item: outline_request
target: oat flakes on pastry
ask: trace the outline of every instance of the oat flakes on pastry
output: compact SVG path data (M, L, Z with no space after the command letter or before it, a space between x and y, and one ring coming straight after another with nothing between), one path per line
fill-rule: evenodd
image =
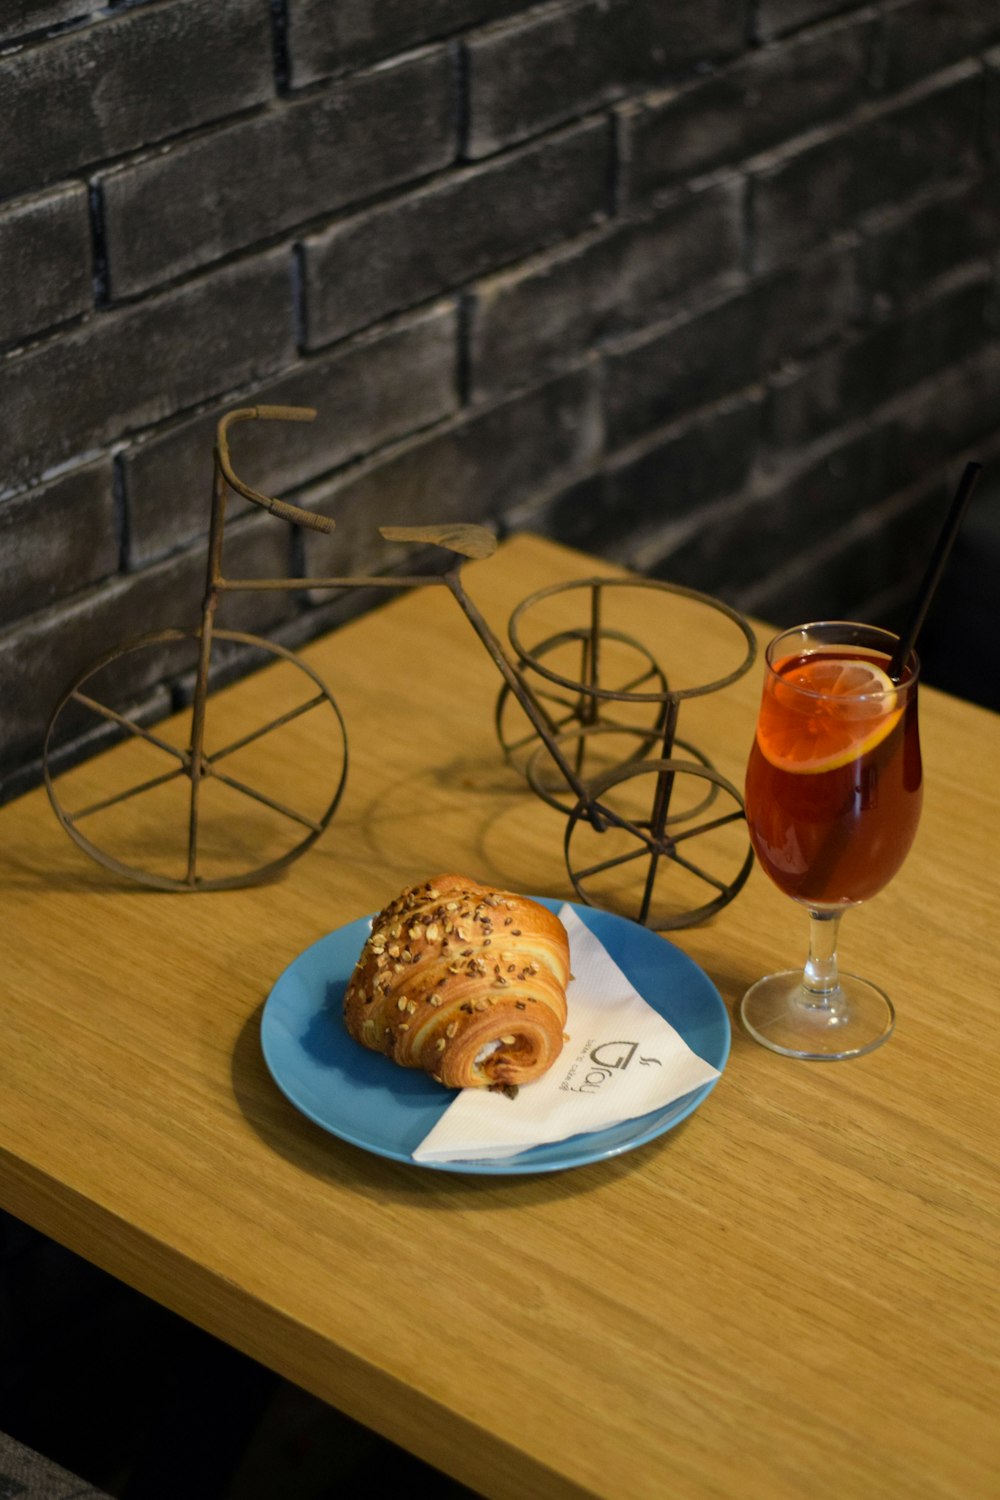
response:
M421 1068L446 1087L514 1087L531 1082L549 1069L562 1049L566 1022L566 987L570 978L568 937L561 922L548 909L525 897L484 885L455 874L444 874L405 890L377 915L345 993L344 1018L348 1032L360 1043L405 1067Z

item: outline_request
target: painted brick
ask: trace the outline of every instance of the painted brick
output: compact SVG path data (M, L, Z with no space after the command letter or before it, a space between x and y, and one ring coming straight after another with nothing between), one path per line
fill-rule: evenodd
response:
M911 307L905 317L877 326L873 332L814 361L802 374L775 386L768 403L768 432L771 442L782 449L808 443L820 435L857 418L868 417L875 408L934 373L966 357L990 336L987 321L993 282L986 268L918 308Z
M605 353L603 383L609 446L616 447L699 406L721 398L765 377L782 361L828 342L853 315L857 299L853 254L847 249L815 256L792 269L774 275L695 314L685 314L666 325L640 332Z
M347 571L383 571L396 554L377 535L378 525L454 522L487 523L532 507L541 497L593 465L600 451L601 433L591 372L576 372L485 411L465 413L445 431L417 439L354 474L346 474L318 492L309 503L337 518L337 530L330 536L303 532L309 574L330 576ZM412 563L413 549L403 554Z
M0 317L0 532L6 625L0 621L0 801L38 776L38 695L75 661L162 619L193 615L203 584L214 428L220 411L255 400L318 404L317 424L237 429L236 469L264 490L316 505L339 519L331 541L296 532L234 500L225 561L231 576L300 572L303 550L327 572L441 567L444 554L384 545L379 521L478 520L501 531L527 524L731 596L748 607L841 613L902 599L926 553L930 495L945 501L965 457L1000 454L996 269L1000 136L1000 16L994 0L675 0L149 0L10 0L0 7L0 85L7 144L0 167L0 252L8 292ZM384 590L310 591L227 600L245 622L297 644L384 599ZM130 684L149 715L169 700L149 662ZM99 220L95 266L84 198L91 186ZM866 95L864 48L875 29L873 94ZM735 178L751 172L750 201Z
M278 251L235 265L202 280L130 308L95 316L76 331L54 339L0 365L0 407L6 415L0 430L0 473L7 484L30 476L128 432L161 419L289 363L294 351L292 297L287 253Z
M1000 348L995 342L953 368L911 392L894 409L889 481L895 488L915 482L975 445L1000 435L1000 411L996 397L1000 386Z
M545 377L599 342L647 323L688 290L736 271L742 252L742 184L728 183L686 199L650 217L582 241L569 248L527 263L524 267L481 283L475 293L470 342L471 385L478 400Z
M482 275L558 239L581 232L605 215L611 139L607 122L599 119L493 162L461 171L438 183L345 220L303 242L307 345L314 348L362 327L397 308L409 306Z
M453 307L445 306L327 356L304 362L287 375L254 388L239 404L313 405L319 413L314 424L267 422L237 425L230 434L232 459L236 474L264 494L284 495L338 466L451 414L457 407L457 316ZM142 565L207 531L211 496L214 439L218 419L233 402L225 403L122 454L132 566ZM233 514L249 503L231 496Z
M745 43L745 7L741 0L680 0L666 7L661 0L587 0L583 3L549 5L471 38L468 49L470 103L469 154L475 158L620 97L626 88L650 85L692 71L694 67L735 54Z
M87 193L83 186L74 185L35 197L17 200L0 210L0 261L6 286L17 293L0 300L0 344L31 336L50 325L64 322L80 315L92 305L90 230Z
M0 158L0 196L41 187L81 167L164 138L273 96L272 42L267 8L256 0L219 0L208 7L197 0L177 0L170 4L138 8L0 58L0 95L4 102L4 150Z
M113 296L131 295L251 243L450 164L455 154L455 107L452 58L444 48L405 62L336 83L316 97L274 107L267 114L218 130L101 177L110 288ZM400 129L400 120L419 122L419 128Z
M0 626L30 614L117 572L119 554L110 460L105 459L66 474L52 483L0 501Z
M953 0L891 0L884 13L885 84L888 89L900 88L918 78L941 69L1000 40L1000 9L994 0L963 0L959 5Z
M854 107L866 95L874 24L866 13L861 20L765 47L707 79L622 108L628 201L640 201L676 178L740 160Z
M710 412L657 437L653 443L614 460L605 468L603 489L599 495L588 485L590 504L582 504L579 491L571 491L556 501L547 514L547 524L560 540L626 563L633 562L638 551L648 547L650 537L704 503L741 487L745 481L756 451L760 412L760 399L741 400Z
M820 238L857 222L868 210L914 195L936 179L944 180L970 170L975 165L982 84L978 71L963 66L931 89L921 90L894 108L877 112L850 132L839 132L761 171L754 177L752 195L756 266L763 271L792 258Z
M756 35L762 40L767 40L818 21L849 8L852 0L758 0L755 22Z
M0 42L41 32L50 27L89 15L93 7L90 0L5 0L0 18Z
M879 314L890 313L920 291L930 281L971 260L991 256L1000 240L1000 174L994 174L952 187L942 187L941 196L914 209L888 213L881 222L867 224L865 238L859 253L860 274Z
M289 0L289 53L292 83L297 87L336 72L395 54L404 50L523 9L524 0L421 0L419 6L408 0L338 0Z
M0 724L0 771L21 761L38 759L50 715L72 680L107 650L146 633L172 626L196 625L205 577L204 549L195 549L156 567L117 579L40 613L0 634L0 700L6 705ZM288 568L288 526L269 516L245 518L230 534L231 576L277 576ZM219 622L232 629L263 631L287 615L293 606L288 595L268 590L227 597L219 612ZM147 693L159 680L170 658L167 648L156 648L127 655L109 682L109 700L120 704ZM67 714L63 738L70 738L93 725L93 715Z
M662 438L637 455L611 464L608 470L612 533L620 536L623 528L629 532L627 547L617 550L626 562L648 544L646 539L674 519L689 515L693 509L717 497L732 493L744 484L755 459L759 438L761 405L758 397L751 396L706 413L673 435Z
M983 133L984 152L990 161L1000 162L1000 47L987 55L986 64Z
M716 510L710 523L692 529L685 540L658 560L650 569L654 576L689 585L697 578L699 587L730 600L739 599L743 608L754 608L772 576L798 556L837 536L838 531L883 495L885 434L877 430L840 444L810 464L740 497L738 503ZM818 618L826 614L831 593L820 591L813 612Z
M915 590L944 512L944 489L937 486L913 499L904 507L894 505L876 512L881 495L870 493L872 507L868 517L857 517L853 524L832 530L822 545L772 576L749 588L740 598L741 606L774 621L778 626L790 626L820 611L824 618L832 618L832 606L846 611L845 618L866 620L899 631L905 619L887 611L886 579L893 580L892 596L908 603Z

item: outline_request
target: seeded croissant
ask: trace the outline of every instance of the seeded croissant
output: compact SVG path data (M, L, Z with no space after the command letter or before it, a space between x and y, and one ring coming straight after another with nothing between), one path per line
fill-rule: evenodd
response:
M446 1087L512 1087L533 1081L551 1066L563 1047L570 948L563 924L546 908L522 896L488 887L454 874L445 874L405 890L376 917L346 991L344 1005L345 1026L356 1040L405 1067L421 1068Z

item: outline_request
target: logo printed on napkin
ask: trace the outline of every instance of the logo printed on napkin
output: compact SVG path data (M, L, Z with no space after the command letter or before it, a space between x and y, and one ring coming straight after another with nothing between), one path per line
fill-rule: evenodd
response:
M641 997L598 939L567 904L558 912L569 936L572 979L567 992L569 1041L551 1071L520 1090L515 1101L489 1090L472 1088L461 1091L412 1155L419 1162L501 1159L539 1145L598 1130L653 1111L718 1078L718 1070L697 1057L676 1030Z

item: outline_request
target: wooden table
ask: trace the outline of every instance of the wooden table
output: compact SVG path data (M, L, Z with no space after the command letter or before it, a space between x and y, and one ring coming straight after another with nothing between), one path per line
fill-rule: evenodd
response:
M843 960L891 988L899 1020L890 1044L863 1059L831 1066L784 1061L735 1032L728 1067L708 1102L678 1129L623 1157L552 1176L464 1177L398 1165L339 1142L299 1115L269 1080L258 1045L261 1008L277 975L312 940L382 903L407 881L450 868L543 894L568 895L560 814L539 802L500 758L492 727L497 674L444 590L413 592L303 650L334 691L350 730L352 762L344 800L330 829L281 879L257 888L192 896L148 892L112 878L65 837L40 790L2 810L3 942L0 1199L6 1209L488 1496L732 1497L991 1496L1000 1488L997 1424L998 1067L997 864L1000 719L928 690L922 704L927 796L916 848L893 886L843 924ZM711 975L731 1009L752 979L803 954L805 917L756 871L732 905L674 940ZM467 570L468 587L497 629L528 592L600 570L590 559L524 536ZM730 778L740 780L759 692L760 662L732 688L691 704L687 725ZM280 769L287 788L320 788L328 777L326 742L303 721ZM212 701L240 723L283 699L270 669ZM691 671L707 670L713 631L679 623L668 644ZM74 773L80 796L92 795L133 751L123 746Z

